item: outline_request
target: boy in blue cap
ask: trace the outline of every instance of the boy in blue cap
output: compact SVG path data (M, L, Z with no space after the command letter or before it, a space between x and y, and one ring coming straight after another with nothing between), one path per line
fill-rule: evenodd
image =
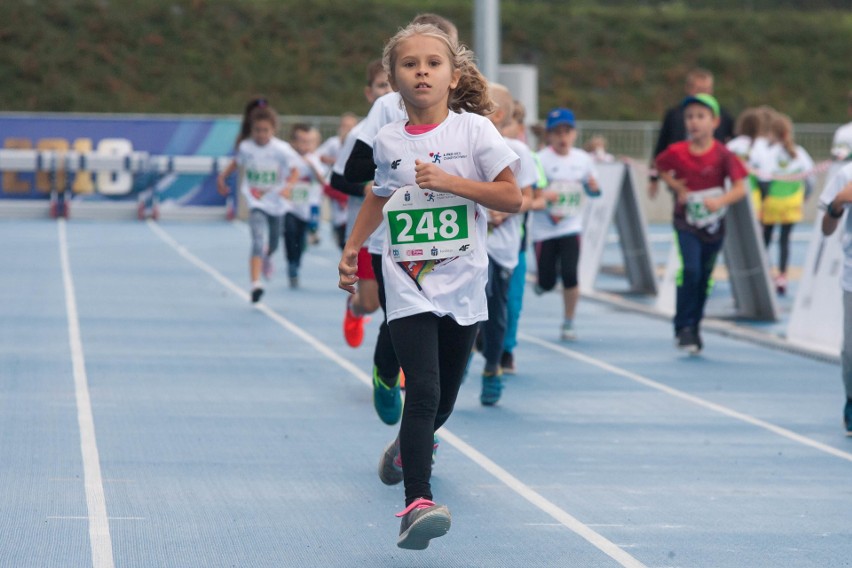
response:
M533 205L532 235L537 260L538 274L535 290L539 294L553 289L559 275L563 285L564 317L560 338L565 341L574 341L577 337L574 325L574 316L579 297L579 291L577 270L580 251L580 241L586 197L595 197L600 195L594 158L582 149L573 147L577 136L574 114L570 109L556 108L548 113L546 124L548 146L540 151L538 155L547 184L544 188L535 190Z
M707 297L712 272L724 238L724 217L727 207L746 196L744 182L747 172L737 156L714 138L713 133L719 122L720 108L715 98L707 93L686 97L682 103L688 137L686 141L673 143L656 158L656 166L660 176L675 192L673 222L682 265L677 281L676 311L674 325L677 347L692 354L698 354L703 347L699 329ZM725 190L725 178L731 181L730 190Z

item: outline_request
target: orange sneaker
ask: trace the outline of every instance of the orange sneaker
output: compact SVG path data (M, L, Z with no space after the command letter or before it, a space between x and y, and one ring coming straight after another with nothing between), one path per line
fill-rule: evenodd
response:
M348 345L353 348L357 348L362 344L364 337L364 326L365 320L364 316L357 316L353 314L350 307L353 296L348 296L343 324L343 329L344 337Z

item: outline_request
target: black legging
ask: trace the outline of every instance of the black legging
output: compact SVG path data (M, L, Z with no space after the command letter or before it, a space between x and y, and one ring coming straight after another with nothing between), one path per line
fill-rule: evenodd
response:
M779 243L779 264L778 269L780 274L786 274L788 264L790 244L790 237L794 224L781 224L780 238ZM771 242L774 229L774 225L764 225L764 245L768 248Z
M377 284L380 304L383 312L383 316L374 350L374 363L379 377L389 387L395 386L400 367L391 339L386 316L386 300L382 269L382 254L371 254L371 262Z
M398 319L389 322L390 333L397 357L406 374L406 396L399 436L407 506L418 498L432 499L430 480L434 433L446 422L452 412L476 334L478 325L461 326L449 316L440 317L431 313L422 313Z
M288 264L288 277L298 277L301 258L306 245L306 235L308 226L308 222L303 220L292 213L286 213L284 217L283 230L285 245L285 253Z

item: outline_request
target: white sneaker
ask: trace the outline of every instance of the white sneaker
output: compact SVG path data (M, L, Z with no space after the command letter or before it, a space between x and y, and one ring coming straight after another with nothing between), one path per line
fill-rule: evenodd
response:
M577 340L577 336L576 331L573 324L563 324L561 331L561 337L562 341L573 341Z

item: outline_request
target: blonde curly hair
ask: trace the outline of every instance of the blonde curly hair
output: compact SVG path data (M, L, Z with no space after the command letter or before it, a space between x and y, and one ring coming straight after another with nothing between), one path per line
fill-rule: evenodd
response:
M417 35L435 38L443 42L447 48L452 69L461 71L460 78L456 87L449 92L448 107L455 112L466 112L484 115L490 114L494 109L494 104L489 96L488 83L475 64L475 57L472 51L452 38L433 24L409 24L390 39L384 48L382 60L385 69L393 80L394 70L397 59L396 49L401 42Z

